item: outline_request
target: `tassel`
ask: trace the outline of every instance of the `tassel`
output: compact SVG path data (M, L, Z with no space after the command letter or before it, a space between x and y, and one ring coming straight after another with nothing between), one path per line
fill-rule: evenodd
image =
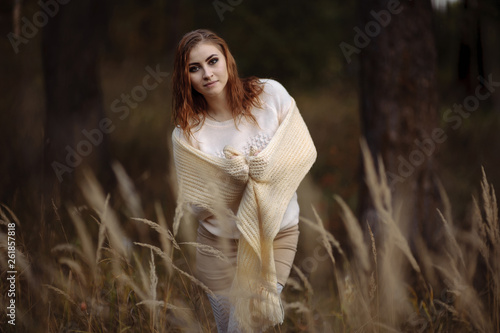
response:
M278 294L276 284L266 287L261 284L261 286L255 289L251 288L246 289L245 295L240 295L236 298L235 305L235 317L238 322L240 330L243 332L254 332L263 331L272 326L283 323L284 319L284 310L282 305L280 295ZM258 290L258 293L252 295L248 290Z

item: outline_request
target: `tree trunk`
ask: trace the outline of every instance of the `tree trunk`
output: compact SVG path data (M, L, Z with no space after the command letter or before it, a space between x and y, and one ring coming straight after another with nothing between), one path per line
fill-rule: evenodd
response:
M394 199L405 205L405 214L412 236L422 235L429 245L436 244L437 210L440 201L435 175L435 154L445 134L439 131L437 107L436 70L436 52L432 24L432 9L430 0L417 1L373 0L360 0L361 28L366 32L370 42L360 53L360 68L361 114L362 132L374 157L381 156L385 166ZM364 172L362 167L359 207L360 219L365 226L367 221L376 229L376 221L371 199L364 180ZM378 22L380 29L377 35L376 24L369 22Z
M68 200L74 199L77 192L77 176L83 167L90 166L98 175L100 170L109 170L109 158L107 152L107 132L112 126L104 115L103 100L100 84L99 65L99 57L108 19L107 1L94 0L78 0L59 5L56 14L51 17L43 30L42 51L46 101L45 140L43 164L44 190L44 202L50 204L54 200L57 206L61 199ZM108 173L105 177L110 178Z

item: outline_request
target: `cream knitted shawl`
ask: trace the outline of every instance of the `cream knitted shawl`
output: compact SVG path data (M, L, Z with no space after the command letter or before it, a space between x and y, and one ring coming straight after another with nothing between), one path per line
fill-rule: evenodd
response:
M202 152L173 135L174 157L179 186L179 199L176 214L181 214L184 205L194 205L205 210L207 214L203 218L213 214L218 218L231 218L236 221L237 227L241 233L238 249L236 274L231 290L235 312L241 330L246 331L263 330L283 321L284 314L278 293L273 251L273 241L279 230L280 225L287 207L298 186L316 159L316 150L307 128L293 100L286 116L266 148L254 156L244 156L233 148L228 146L223 150L227 158L216 157ZM235 215L228 207L238 207Z

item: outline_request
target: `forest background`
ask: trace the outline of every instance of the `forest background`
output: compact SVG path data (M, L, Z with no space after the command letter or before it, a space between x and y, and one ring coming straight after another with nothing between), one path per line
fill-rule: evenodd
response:
M80 246L78 229L72 221L68 207L84 205L86 201L80 190L84 169L91 170L110 197L110 203L122 220L120 227L132 238L145 243L154 242L156 237L144 226L127 218L134 217L157 220L159 206L171 227L175 206L175 189L169 137L173 127L171 120L171 77L174 49L183 34L196 28L208 28L220 34L227 42L237 62L240 75L277 79L297 101L318 150L318 159L304 185L304 215L313 218L312 203L327 230L348 247L346 230L333 195L339 195L363 222L370 205L363 197L365 180L359 139L366 137L373 156L381 155L395 183L419 184L419 170L432 164L433 174L447 192L456 226L466 228L472 210L471 197L480 195L481 166L494 186L500 184L500 42L500 4L493 0L467 0L436 4L424 14L413 10L413 2L396 1L292 1L280 2L237 0L196 1L192 0L104 1L26 1L3 1L0 5L0 30L4 36L0 43L0 152L0 202L4 205L5 221L17 216L18 248L33 262L53 261L51 249L63 241ZM405 108L393 108L383 114L390 121L382 123L367 116L374 95L379 79L387 96L393 96L408 81L392 82L394 91L373 63L384 63L386 72L391 72L391 58L377 58L384 49L393 57L412 57L399 49L405 36L390 36L392 25L411 31L413 22L397 19L399 15L425 17L430 38L424 41L433 56L421 56L402 78L409 81L423 68L432 68L432 96L428 98L433 116L413 117L415 123L424 123L431 137L433 130L440 129L432 146L419 145L425 138L414 123L389 127L391 120L403 123ZM392 129L405 130L411 135L404 138L405 149L398 151L389 139L370 140L374 132L390 137ZM123 197L122 171L128 175L128 188L140 202L135 206ZM410 94L397 97L400 106L407 99L410 106L420 95L417 89ZM415 162L415 149L427 155L425 163ZM45 276L42 269L34 265L34 275ZM467 113L457 113L456 105L461 104ZM25 316L31 316L27 299L24 310ZM49 327L62 327L48 317ZM368 22L378 22L379 28L370 29ZM96 223L89 230L98 232ZM427 226L421 233L432 233Z

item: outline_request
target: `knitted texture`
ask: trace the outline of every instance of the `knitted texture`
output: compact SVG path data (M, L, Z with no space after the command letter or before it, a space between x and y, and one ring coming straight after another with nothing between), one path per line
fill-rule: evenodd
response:
M174 156L179 186L179 196L176 214L181 216L183 206L194 205L206 212L197 217L201 219L213 215L220 219L233 219L241 233L238 250L236 275L231 290L232 302L235 306L235 315L242 331L254 332L282 322L284 315L278 292L273 252L273 241L279 230L281 220L292 197L300 183L315 161L317 153L307 128L293 100L286 117L265 149L252 156L245 156L228 145L224 150L226 159L204 153L172 135ZM237 207L234 212L228 207ZM174 221L181 220L178 215Z
M234 317L234 307L232 307L228 298L225 294L221 294L213 295L207 294L208 298L210 302L216 323L218 333L236 333L240 331L238 324ZM277 291L280 296L283 289L282 285L278 283L277 286Z

